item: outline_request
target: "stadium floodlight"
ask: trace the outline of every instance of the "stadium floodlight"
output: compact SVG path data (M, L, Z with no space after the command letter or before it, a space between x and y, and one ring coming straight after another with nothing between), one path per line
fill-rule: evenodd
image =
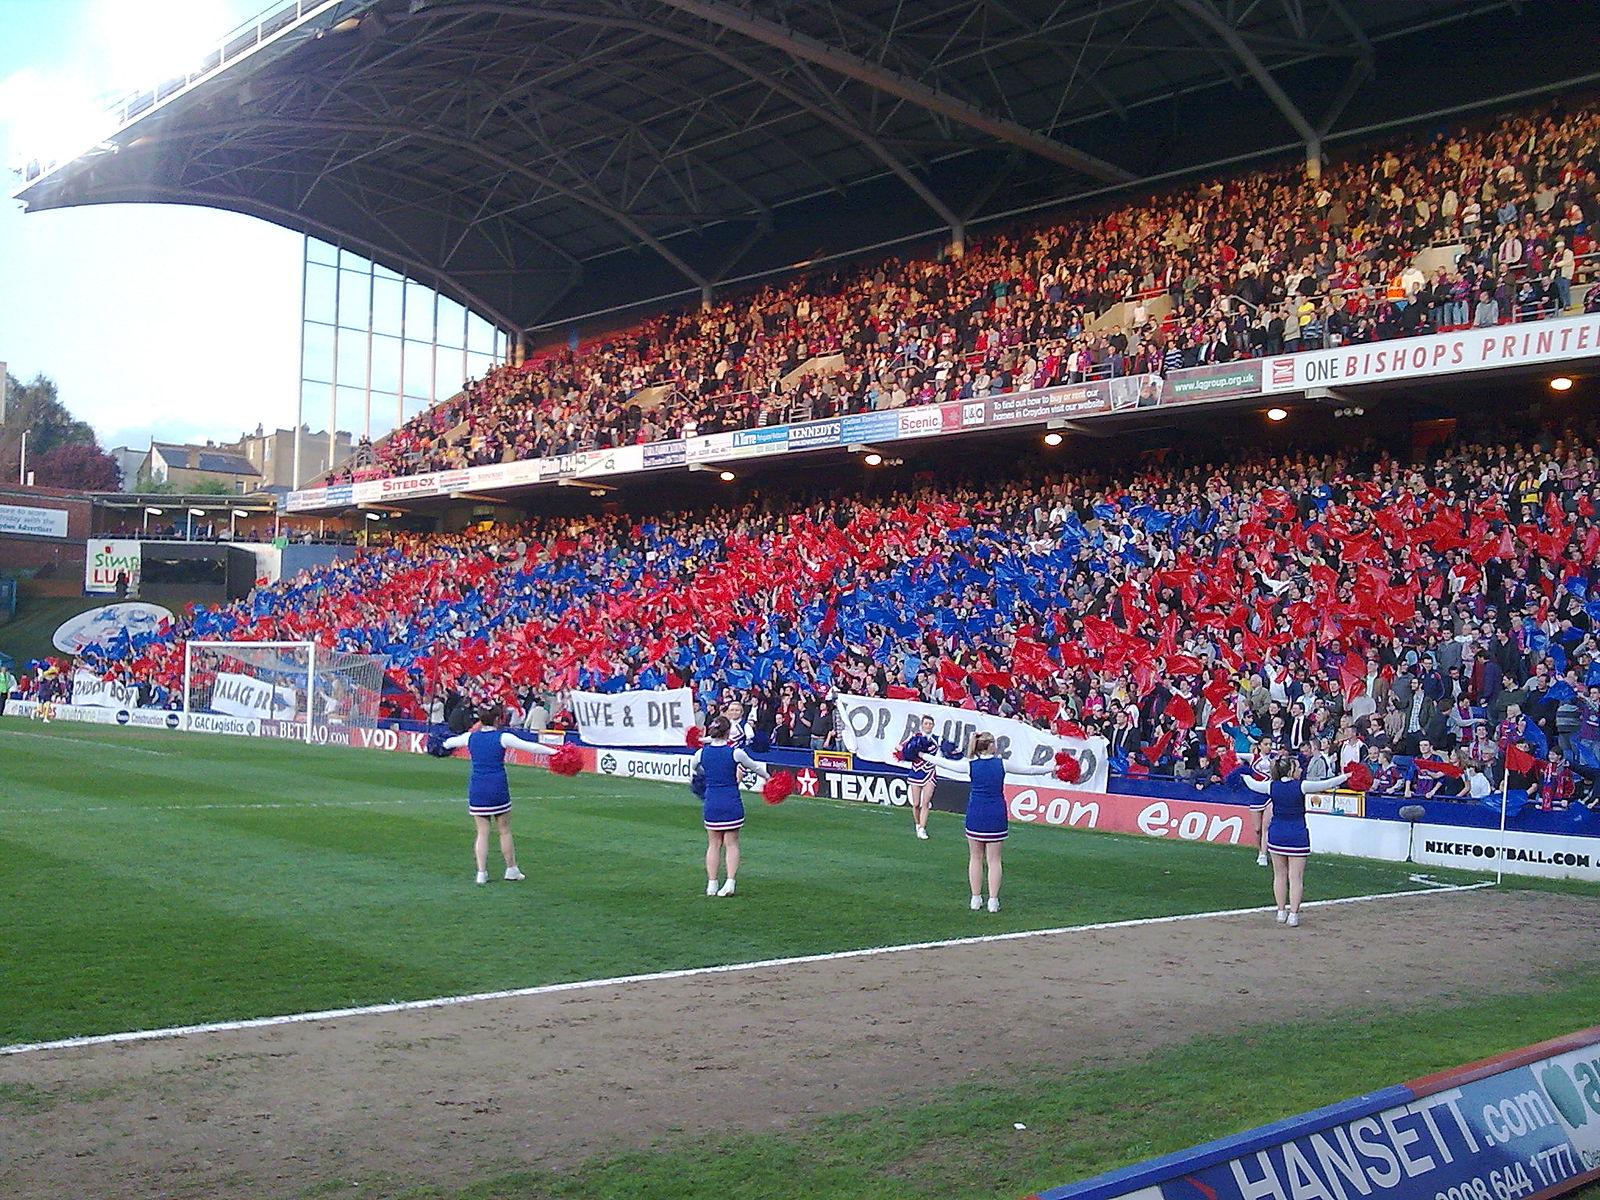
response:
M1566 376L1559 376L1552 378L1549 382L1549 386L1553 391L1562 392L1568 391L1573 387L1574 383L1573 378Z
M365 519L369 521L377 521L383 519L383 514L375 512L369 511L364 514Z
M147 506L144 510L146 514L159 516L165 512L161 507L155 507Z
M1274 407L1268 409L1265 414L1269 420L1276 422L1280 422L1286 419L1289 414L1287 410L1281 407Z
M735 480L736 476L732 471L724 470L719 473L719 479L725 482L731 482Z
M232 510L232 515L236 517L244 517L250 515L248 510L245 510L236 508Z
M1060 432L1052 431L1045 435L1043 439L1045 445L1052 447L1060 446L1064 440L1063 436Z
M876 450L865 455L863 461L870 466L877 466L882 464L884 460L883 455Z

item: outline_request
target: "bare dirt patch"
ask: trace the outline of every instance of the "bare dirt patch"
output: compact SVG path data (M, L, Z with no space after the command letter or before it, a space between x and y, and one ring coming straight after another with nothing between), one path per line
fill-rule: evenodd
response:
M1260 914L1063 935L612 987L387 1015L0 1057L0 1194L19 1200L215 1196L288 1197L335 1178L463 1184L489 1171L558 1166L685 1131L786 1128L814 1116L926 1096L974 1077L1119 1059L1209 1031L1227 1031L1303 1011L1335 1011L1524 992L1600 960L1600 899L1482 890L1311 909L1301 930L1282 929Z

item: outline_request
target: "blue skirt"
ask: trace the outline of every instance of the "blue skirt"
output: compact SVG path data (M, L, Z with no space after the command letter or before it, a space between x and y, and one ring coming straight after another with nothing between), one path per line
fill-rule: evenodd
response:
M1311 850L1308 825L1304 819L1274 819L1268 824L1267 837L1267 848L1269 852L1290 856L1307 857Z
M735 790L731 796L720 794L716 791L709 791L703 802L703 817L705 828L709 831L732 831L741 828L745 818L745 814L741 796Z
M914 765L909 768L908 777L908 783L912 785L923 785L933 782L936 776L936 770L933 764L926 762L920 765Z
M965 817L965 833L970 839L983 842L1000 842L1008 837L1007 811L1003 800L988 801L970 798Z

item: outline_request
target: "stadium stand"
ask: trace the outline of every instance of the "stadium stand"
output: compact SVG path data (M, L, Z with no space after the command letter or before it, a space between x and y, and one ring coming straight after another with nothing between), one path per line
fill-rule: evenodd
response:
M831 415L946 401L1100 378L1555 316L1600 299L1582 294L1591 279L1592 228L1600 213L1600 108L1588 104L1505 116L1470 128L1351 152L1311 180L1299 164L1205 183L1050 225L991 234L960 258L885 261L795 279L700 310L665 314L586 349L551 351L469 383L458 397L416 417L333 478L335 482L503 462Z
M1512 746L1536 757L1542 799L1594 796L1600 764L1600 466L1594 429L1444 445L1416 464L1372 451L1166 463L1107 479L1087 473L975 486L926 487L881 499L788 500L695 514L548 519L466 533L408 536L342 564L257 589L248 601L191 613L174 632L89 651L80 662L168 703L181 691L182 639L295 640L390 656L393 716L441 719L447 700L563 709L562 692L691 685L706 713L737 697L758 714L757 730L778 746L829 745L828 697L835 691L962 705L1049 725L1095 727L1111 739L1114 769L1212 782L1266 753L1299 753L1312 775L1367 758L1381 787L1464 797L1498 785Z

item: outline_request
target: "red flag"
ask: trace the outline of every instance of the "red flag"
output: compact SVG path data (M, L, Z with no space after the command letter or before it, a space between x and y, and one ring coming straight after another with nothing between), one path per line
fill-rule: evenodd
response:
M1193 706L1189 700L1180 695L1174 695L1169 700L1163 712L1164 716L1170 717L1183 727L1191 727L1195 722L1195 714Z
M1518 746L1512 745L1505 750L1505 763L1507 770L1525 774L1531 773L1537 770L1539 766L1539 760L1532 754L1522 750Z
M886 691L887 699L914 700L918 698L918 694L914 688L890 684Z

